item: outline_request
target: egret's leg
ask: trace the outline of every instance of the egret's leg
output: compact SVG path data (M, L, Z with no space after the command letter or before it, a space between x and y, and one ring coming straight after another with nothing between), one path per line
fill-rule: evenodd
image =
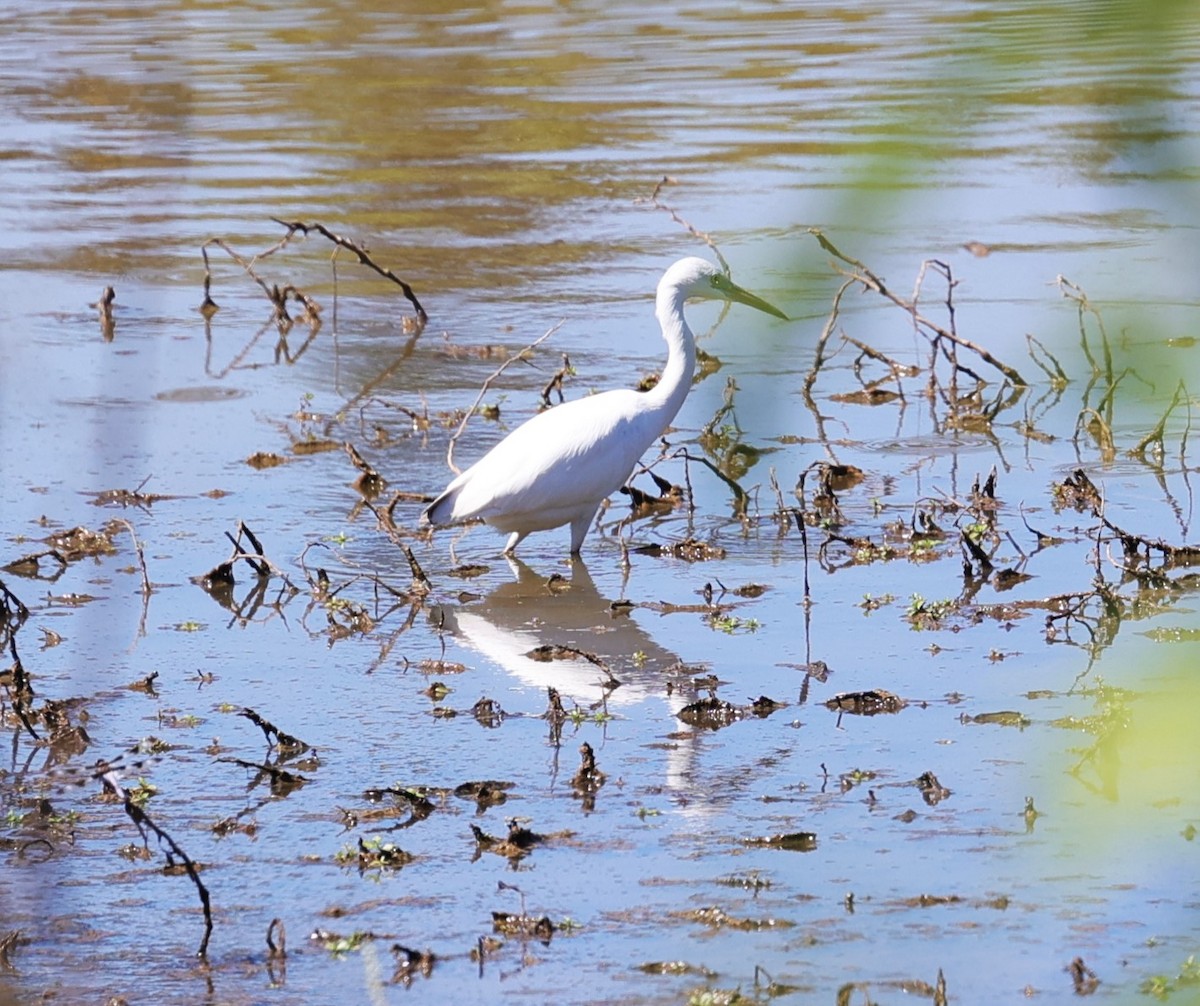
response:
M513 532L510 536L503 551L505 555L513 555L517 546L527 535L527 532Z
M570 555L577 556L580 552L582 544L599 508L599 504L587 513L571 521L571 544Z

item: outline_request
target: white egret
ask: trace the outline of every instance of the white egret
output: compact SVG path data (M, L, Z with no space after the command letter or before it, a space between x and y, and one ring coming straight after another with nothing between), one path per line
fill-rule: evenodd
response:
M561 404L529 419L453 480L422 514L422 521L439 526L478 518L510 536L503 552L511 554L528 533L571 525L571 554L576 556L601 503L627 481L641 456L672 422L691 388L696 359L694 337L683 315L683 303L692 298L738 302L787 320L783 312L733 283L728 276L703 259L691 257L678 261L668 269L657 286L656 315L668 348L667 362L657 383L650 391L612 390Z

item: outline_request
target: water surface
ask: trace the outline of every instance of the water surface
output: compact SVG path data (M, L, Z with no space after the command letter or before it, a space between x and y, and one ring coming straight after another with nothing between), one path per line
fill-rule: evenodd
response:
M1176 546L1196 541L1185 408L1170 415L1160 464L1127 454L1159 421L1180 381L1195 388L1198 33L1188 5L977 3L746 5L412 5L403 15L361 4L79 4L5 5L0 36L0 562L43 550L49 533L126 518L143 545L151 596L124 526L112 554L0 576L31 614L14 639L36 696L87 711L88 750L62 759L5 716L3 933L19 929L0 987L17 1002L119 995L158 1002L313 1002L335 982L367 1001L531 998L572 1002L683 1002L700 988L753 991L758 965L794 999L831 999L850 982L879 1002L944 973L952 998L995 1001L1071 994L1070 961L1082 957L1111 1001L1162 975L1177 987L1200 938L1188 875L1197 818L1194 735L1173 711L1193 706L1191 587L1122 576L1111 537L1095 555L1093 515L1055 506L1051 487L1081 467L1102 490L1111 522ZM693 490L694 507L618 530L625 502L617 498L576 567L564 563L566 531L530 537L512 568L487 529L406 538L435 589L410 605L408 563L361 504L346 454L297 449L316 437L352 442L396 490L430 494L444 485L452 419L506 357L561 322L555 335L484 397L499 419L473 418L455 453L465 463L536 409L540 389L569 355L568 397L636 382L661 362L649 296L666 264L707 248L663 207L714 239L739 282L781 305L794 322L697 305L688 315L721 368L695 385L670 440L725 466L753 496L745 519L707 469L671 459L656 470ZM858 386L848 348L802 393L840 279L808 228L816 227L908 297L926 258L951 266L957 331L1014 365L1034 386L1016 396L985 366L984 402L1008 400L987 429L953 428L920 376L903 381L906 404L869 407L835 399ZM153 734L174 746L141 773L159 788L146 810L203 867L216 918L206 965L194 960L203 922L188 878L162 876L163 850L129 862L116 853L141 838L121 809L64 780ZM773 471L788 507L800 472L816 460L860 466L865 482L841 495L842 535L872 538L933 502L949 536L923 554L863 563L810 527L806 610L804 542L770 486ZM414 287L431 320L415 341L405 331L412 307L386 282L309 236L255 263L265 282L302 286L324 306L319 333L300 323L282 338L261 291L220 248L209 246L218 314L202 317L203 243L217 237L246 259L273 247L285 231L272 219L317 221L359 242ZM996 565L1032 575L1009 590L989 579L941 626L913 627L913 603L967 598L954 511L995 467L1000 505ZM452 794L411 828L368 817L370 787L453 787L480 778L514 783L505 804L484 810ZM924 368L928 346L901 310L851 290L834 330ZM1036 606L976 619L984 606L1090 591L1098 568L1126 603L1116 624L1092 616L1053 634ZM261 595L244 565L224 606L190 580L224 560L241 519L300 593L273 578ZM275 757L243 706L317 748L299 789L276 795L246 765ZM469 955L520 897L561 927L548 946L511 937L481 964ZM788 703L715 732L679 719L712 674L721 700ZM476 851L469 825L503 836L512 816L543 834L571 831L515 864ZM360 840L392 840L417 858L401 871L356 870L336 858ZM840 716L822 705L839 692L883 688L910 701L898 715ZM431 949L441 961L405 992L391 945ZM695 538L725 551L707 563L623 551ZM571 790L583 740L609 778L591 802ZM541 644L585 649L623 682L611 692L594 661L532 661ZM1061 389L1027 356L1027 333L1049 348L1071 381ZM556 737L542 716L551 684L577 712ZM818 836L810 853L746 843L798 831ZM946 286L927 274L920 304L944 324ZM287 968L266 953L271 919L287 924ZM1087 342L1061 275L1086 294L1105 327L1085 311ZM115 327L106 339L92 303L116 287ZM374 935L340 955L309 934ZM136 489L162 498L122 508L98 493ZM1091 409L1112 428L1113 454L1085 430ZM930 803L912 783L927 772L952 792ZM394 509L402 533L416 531L416 498ZM767 925L714 927L700 908ZM692 970L652 976L638 965L674 960ZM67 825L34 815L44 791ZM244 463L258 451L289 460L268 470ZM497 702L505 718L471 716L479 699ZM487 566L466 581L451 574L460 562ZM337 600L313 589L322 566ZM157 672L152 694L126 687ZM826 681L797 668L826 661ZM732 377L734 412L718 416Z

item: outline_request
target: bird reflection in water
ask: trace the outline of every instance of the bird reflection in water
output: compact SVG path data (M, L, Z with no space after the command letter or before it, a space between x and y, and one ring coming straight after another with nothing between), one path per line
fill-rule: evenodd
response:
M669 719L650 715L664 724L653 747L666 750L665 786L680 805L703 809L710 799L705 784L695 778L695 761L704 744L701 732L691 731L676 717L696 697L693 680L706 669L684 665L677 655L661 647L628 612L600 594L584 563L574 561L568 587L556 580L555 585L526 565L510 559L516 577L470 605L434 607L430 619L445 632L526 687L545 693L554 688L568 709L575 705L591 714L595 711L629 709L644 703L659 703ZM619 774L609 765L609 777Z

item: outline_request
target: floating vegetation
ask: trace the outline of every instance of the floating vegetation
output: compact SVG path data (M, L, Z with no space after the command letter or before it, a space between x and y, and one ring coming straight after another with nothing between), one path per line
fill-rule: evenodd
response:
M738 706L719 699L715 695L687 704L676 715L689 726L712 730L716 730L750 717L765 718L786 705L762 695L747 705Z
M920 792L925 803L930 806L934 806L951 796L951 790L943 786L935 775L931 772L925 772L915 780L914 784Z
M795 924L789 920L772 917L754 918L731 915L719 907L712 906L673 913L673 917L686 921L700 924L713 929L729 929L749 932L756 931L790 928Z
M489 852L513 860L520 860L536 847L548 841L570 837L571 832L560 832L553 835L546 835L533 832L518 818L508 820L508 834L504 837L491 836L476 825L469 826L476 843L476 859L481 852Z
M520 939L536 939L548 945L555 931L554 923L545 915L537 918L506 912L496 911L492 913L493 927L495 932Z
M1031 725L1032 721L1018 711L1002 711L969 715L965 714L961 717L962 723L987 724L1016 727L1023 729Z
M817 837L815 833L805 832L792 832L762 837L747 838L742 840L744 845L754 847L763 847L790 851L809 852L814 851L817 847Z
M692 975L698 975L705 978L712 978L716 975L702 965L696 965L680 960L673 961L658 961L646 962L635 965L635 970L650 975L667 975L671 976Z
M396 966L392 978L393 983L408 984L416 974L428 979L432 975L437 959L433 952L427 949L420 951L398 944L391 945L390 950L396 962Z
M733 874L717 878L716 883L722 886L740 888L755 891L768 889L773 886L771 880L763 876L757 871L751 871L745 874Z
M827 709L841 713L870 716L885 713L897 713L907 707L908 703L898 696L884 689L873 689L859 692L840 693L827 700L824 704Z
M692 539L687 539L669 545L653 544L640 546L632 550L638 554L656 557L670 557L693 563L726 558L727 551L721 546Z
M370 871L391 872L399 870L413 862L414 856L393 843L377 836L369 839L359 838L355 846L345 846L336 853L334 859L340 865L355 865L361 874Z

